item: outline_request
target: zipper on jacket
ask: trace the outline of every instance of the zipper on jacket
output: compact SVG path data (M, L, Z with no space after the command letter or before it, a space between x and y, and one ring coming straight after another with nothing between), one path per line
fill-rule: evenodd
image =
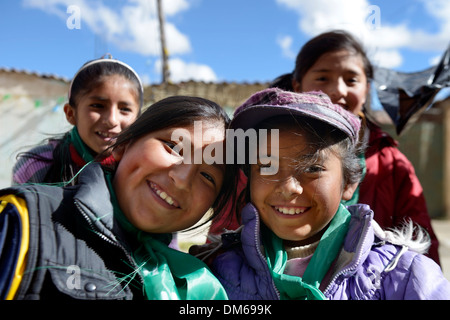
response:
M342 270L335 275L326 288L323 292L325 296L328 290L329 291L331 287L337 279L340 276L351 271L356 270L356 269L360 263L360 261L362 256L361 252L359 252L357 258L357 260L349 267ZM364 230L365 230L361 244L360 248L364 248L365 243L367 239L367 235L369 230L368 226L368 222L367 219L364 223Z
M259 238L260 231L259 233L260 227L260 221L259 216L257 212L255 212L256 222L256 224L254 232L255 238L254 236L256 250L262 260L267 268L268 269L266 258L262 253L259 246L260 242L261 242ZM281 300L280 294L278 289L277 289L275 284L272 278L272 276L269 269L269 276L272 286L272 287L278 298L278 300ZM252 210L254 210L253 207Z
M94 233L101 239L118 248L124 253L127 258L129 263L137 270L137 268L139 268L128 251L127 251L125 247L118 242L113 240L109 238L98 230L98 228L93 224L91 220L78 203L77 201L74 201L75 205L83 217L87 222ZM141 284L145 284L144 283L142 276L137 272Z

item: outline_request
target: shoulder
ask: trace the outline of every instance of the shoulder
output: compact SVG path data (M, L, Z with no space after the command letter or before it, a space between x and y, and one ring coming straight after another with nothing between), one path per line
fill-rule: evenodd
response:
M241 248L235 248L220 255L215 259L212 265L213 272L218 279L226 289L229 299L233 300L238 299L277 299L272 278L268 272L268 268L264 269L265 264L261 264L261 268L255 269L248 261Z
M382 273L384 293L387 299L424 300L431 300L450 299L450 284L444 276L440 267L431 259L419 253L407 249L402 255L400 249L389 264Z
M367 127L369 131L369 139L368 143L369 145L369 149L374 147L375 145L379 148L390 147L394 147L395 149L398 145L398 142L389 134L381 129L378 125L370 121L367 121Z
M242 220L244 224L238 233L232 233L222 236L223 243L230 243L222 254L218 255L212 263L212 269L214 273L226 289L230 299L277 299L272 278L264 257L261 251L259 237L254 235L259 235L259 219L255 208L249 203L242 212ZM224 236L229 238L224 240Z
M397 177L402 176L414 176L415 174L414 168L411 162L402 151L398 148L398 144L390 135L383 131L377 126L375 130L371 128L370 135L369 144L365 154L366 158L366 165L370 167L376 162L381 163L377 167L382 168L391 172L395 172Z
M44 181L44 179L49 168L53 163L53 152L58 143L55 141L51 141L47 144L38 146L26 152L19 155L18 159L13 168L13 184L21 184L29 182L39 183Z
M405 223L402 227L389 230L382 230L374 220L373 225L375 236L375 243L368 258L364 263L364 269L369 271L374 279L379 279L378 282L382 290L382 295L387 299L450 299L450 285L443 275L439 266L431 259L423 255L427 251L430 245L430 239L427 233L419 227L413 224L413 222Z

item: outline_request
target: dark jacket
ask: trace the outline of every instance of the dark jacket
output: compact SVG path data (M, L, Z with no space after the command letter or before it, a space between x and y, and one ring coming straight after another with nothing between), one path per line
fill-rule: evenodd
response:
M13 194L26 200L28 210L30 242L26 260L26 269L14 299L53 299L62 297L80 299L143 299L143 293L140 276L126 277L133 274L136 267L129 253L128 246L122 232L115 223L110 196L102 169L98 163L87 166L80 175L79 185L65 188L46 186L21 186L1 190L0 195ZM4 228L8 222L3 218L2 223ZM8 290L0 286L0 291ZM11 218L8 223L13 224Z

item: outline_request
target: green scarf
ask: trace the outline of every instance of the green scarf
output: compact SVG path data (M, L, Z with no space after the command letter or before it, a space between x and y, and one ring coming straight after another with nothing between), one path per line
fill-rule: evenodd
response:
M111 199L114 209L114 216L126 232L136 238L141 245L131 254L137 266L137 271L142 276L144 283L144 291L147 299L152 300L224 300L228 299L225 291L221 284L212 274L206 265L198 259L188 254L167 247L171 238L171 234L151 234L140 230L133 226L124 215L119 206L112 185L112 173L106 173L106 178L111 195Z
M91 149L84 143L79 134L76 126L74 126L70 132L67 138L68 144L72 143L75 148L79 156L87 163L88 163L94 160L94 155L95 155Z
M322 237L316 250L304 273L303 277L300 277L284 274L284 270L287 262L287 255L283 245L283 240L278 237L266 227L262 227L262 238L264 246L266 252L267 262L276 286L280 293L281 300L322 300L327 299L319 289L320 284L331 265L338 255L343 244L344 239L347 232L350 219L350 213L341 203L339 208Z

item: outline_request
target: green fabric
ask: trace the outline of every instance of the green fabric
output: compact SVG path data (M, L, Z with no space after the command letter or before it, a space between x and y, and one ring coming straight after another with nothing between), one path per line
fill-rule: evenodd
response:
M94 160L94 155L92 150L84 143L79 134L76 126L74 126L70 132L68 136L68 142L73 144L77 152L83 160L87 163L88 163Z
M360 153L358 157L359 157L360 165L362 169L362 176L360 181L351 199L349 200L343 200L340 202L346 206L357 204L359 200L359 191L361 182L364 180L367 169L366 168L366 164L365 157L364 153Z
M203 262L191 255L169 248L168 245L171 239L171 234L151 234L140 230L133 226L124 215L119 206L114 192L112 186L112 175L107 172L106 177L111 195L111 198L114 209L114 216L126 232L137 239L140 245L132 254L133 259L138 267L138 271L144 280L144 291L147 299L152 300L224 300L228 299L226 292L220 283Z
M331 265L338 255L340 251L347 233L350 219L350 213L341 203L339 208L322 237L316 250L304 273L303 277L300 277L284 274L284 270L287 262L287 254L284 248L282 240L266 227L262 227L262 238L264 246L266 252L267 262L276 286L279 291L281 300L322 300L326 298L319 288L320 284Z

